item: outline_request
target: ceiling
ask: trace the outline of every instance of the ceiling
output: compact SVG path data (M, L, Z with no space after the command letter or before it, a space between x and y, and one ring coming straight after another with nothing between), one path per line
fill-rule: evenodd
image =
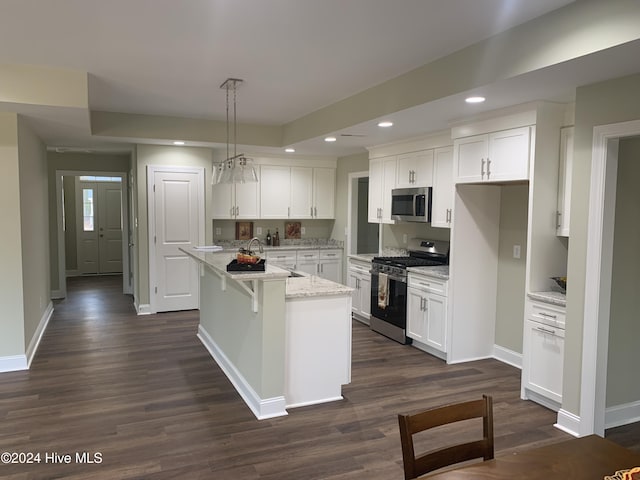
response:
M403 0L397 3L384 0L58 0L0 0L0 64L26 64L78 70L89 73L89 110L220 120L225 120L225 91L218 87L229 77L241 78L245 81L238 91L238 120L244 122L267 125L284 125L491 36L573 2L569 0ZM364 123L334 132L358 134L328 145L314 137L295 144L299 153L341 156L366 147L441 129L450 122L471 113L459 94L393 114L396 125L385 132ZM483 93L492 100L472 113L536 99L571 101L580 82L604 76L600 58L592 57L489 86ZM121 138L91 137L87 116L75 112L30 105L13 108L31 119L37 132L49 146L99 149L124 145ZM611 61L606 74L630 73L630 61ZM169 139L157 138L146 143L166 143Z

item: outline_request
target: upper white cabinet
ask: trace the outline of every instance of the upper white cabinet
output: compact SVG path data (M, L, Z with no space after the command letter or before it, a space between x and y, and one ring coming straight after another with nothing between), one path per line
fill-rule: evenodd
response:
M454 142L454 164L456 172L455 177L456 183L499 182L504 181L528 180L531 131L532 127L528 126L457 139Z
M433 186L433 170L434 154L433 150L425 150L411 153L402 154L397 157L397 165L396 188L423 187Z
M276 219L289 218L290 210L291 184L291 168L286 166L275 166L263 165L260 170L260 184L261 182L260 196L261 218L268 219Z
M335 196L336 174L336 169L332 168L313 168L313 218L320 219L331 219L335 218Z
M397 156L391 156L389 157L371 159L369 163L369 194L368 221L374 223L395 223L391 218L391 190L396 187L396 180Z
M260 180L260 218L267 219L314 219L319 218L330 219L335 217L335 168L321 168L262 165Z
M432 216L431 225L434 227L450 228L452 222L453 210L454 187L453 180L453 147L435 148L433 159L433 180L432 203Z
M558 175L558 193L557 218L556 226L558 236L569 237L570 212L571 192L571 178L573 159L574 127L566 127L561 129L560 144L559 170Z
M212 187L212 218L217 219L256 219L260 217L260 209L259 194L260 188L259 183L254 183L234 184L217 184Z

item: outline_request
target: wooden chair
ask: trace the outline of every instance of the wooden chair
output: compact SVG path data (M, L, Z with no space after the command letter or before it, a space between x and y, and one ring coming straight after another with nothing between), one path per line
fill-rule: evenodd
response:
M493 459L494 455L493 422L493 405L491 396L483 395L482 399L433 408L413 415L398 415L405 476L405 480L413 479L428 472L461 462L481 457L485 460ZM462 443L430 451L415 457L413 435L432 428L474 418L483 418L483 439Z

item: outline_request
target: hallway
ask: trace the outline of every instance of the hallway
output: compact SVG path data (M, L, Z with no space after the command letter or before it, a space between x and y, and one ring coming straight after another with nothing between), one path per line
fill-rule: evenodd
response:
M380 479L403 478L396 414L487 393L494 395L496 454L501 456L516 449L557 442L569 436L553 427L556 414L533 403L519 400L520 371L493 360L450 366L413 348L392 342L354 322L352 383L344 388L345 401L290 410L288 417L257 421L196 337L198 311L136 316L131 297L121 294L121 277L69 278L69 298L55 304L55 312L29 372L0 373L0 451L71 454L74 461L64 464L0 465L1 478L123 479L128 478L163 479L187 478L238 479ZM75 452L100 453L101 465L76 463Z

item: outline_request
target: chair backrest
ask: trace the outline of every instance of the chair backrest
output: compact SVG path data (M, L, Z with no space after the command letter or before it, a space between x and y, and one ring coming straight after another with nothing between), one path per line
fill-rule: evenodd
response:
M405 480L414 479L421 475L446 466L481 457L485 460L493 459L494 455L493 422L493 408L492 397L484 395L482 399L433 408L413 415L398 415L405 476ZM417 456L415 455L413 438L414 434L436 427L461 421L481 417L483 421L483 435L482 439L454 445L427 452Z

